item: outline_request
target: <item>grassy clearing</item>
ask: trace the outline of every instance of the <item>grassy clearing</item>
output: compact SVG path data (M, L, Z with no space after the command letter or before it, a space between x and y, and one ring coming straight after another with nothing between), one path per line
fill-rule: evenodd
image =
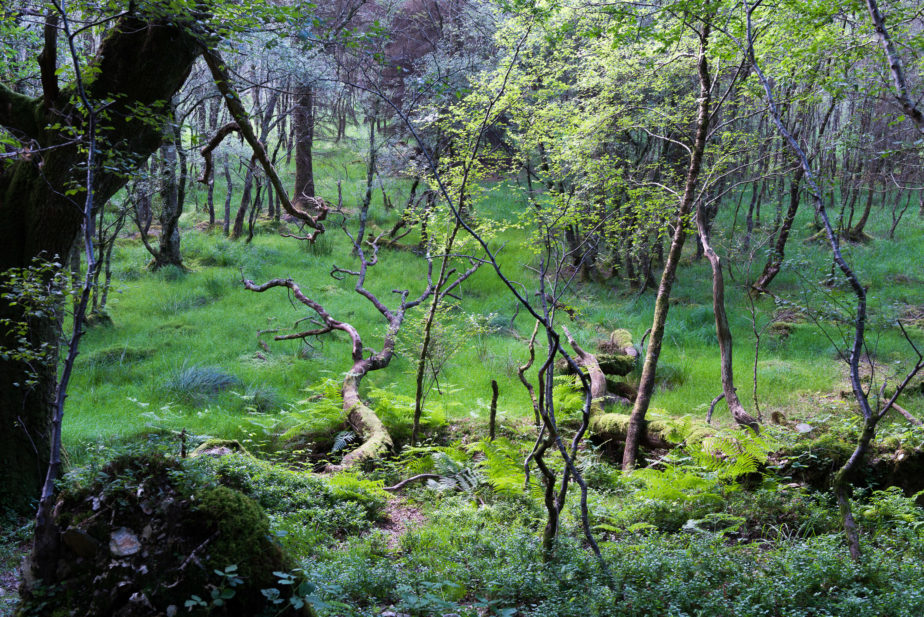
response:
M272 341L273 333L286 331L307 313L280 293L248 294L240 283L241 275L259 282L275 277L292 277L336 317L356 325L369 347L377 348L385 325L373 307L353 293L351 280L337 281L328 275L333 264L350 267L349 245L335 218L318 247L308 249L272 233L259 233L251 244L229 241L216 232L195 231L203 212L190 211L183 219L183 254L190 271L146 272L147 255L138 241L123 239L116 250L114 291L109 309L114 325L93 328L85 338L69 401L64 440L75 462L95 443L130 439L153 429L248 439L271 417L303 398L303 388L327 378L338 379L349 365L347 339L336 334L308 344ZM718 364L706 261L694 262L690 253L676 284L661 366L675 387L658 392L652 405L673 415L702 414L719 390ZM780 411L796 419L809 419L821 411L816 401L842 389L843 376L830 339L842 341L838 327L822 320L826 335L809 319L764 331L758 371L758 396L763 412ZM890 322L908 307L924 305L924 288L908 264L924 263L924 232L919 225L901 225L894 241L882 240L888 227L887 213L871 221L872 242L847 247L845 253L871 288L872 326L871 353L885 364L907 358L907 348ZM504 331L469 338L452 358L429 400L452 417L485 418L492 379L500 381L500 416L516 420L532 413L525 392L516 381L516 367L526 359L525 344ZM637 341L650 323L654 298L652 291L639 296L617 280L605 286L588 283L573 286L565 302L577 308L578 319L569 325L580 340L590 343L616 327L629 328ZM819 284L831 267L823 246L805 243L812 215L804 209L787 250L790 263L774 284L775 293L819 316L844 296L837 288L825 297ZM742 281L764 264L765 248L744 255L727 242L719 241L731 264L728 303L735 343L735 371L741 398L752 407L754 339ZM532 325L494 274L485 268L460 289L461 310L488 325L512 325L526 337ZM318 156L320 193L329 198L336 194L336 178L341 178L346 211L354 211L363 191L363 162L345 148L330 146ZM422 260L409 251L382 251L368 286L390 302L392 288L419 291L424 271ZM535 280L527 265L534 261L528 231L505 227L493 241L506 274L532 288ZM514 222L524 203L515 186L503 183L490 187L479 206L479 214L496 225ZM388 369L370 374L365 387L413 393L413 361L400 354ZM182 372L211 371L225 379L220 388L177 383ZM371 225L387 229L400 213L383 211L380 191L375 192ZM780 307L767 297L757 300L757 328L767 327ZM390 178L393 202L401 205L410 183ZM924 411L924 399L912 396L905 405L913 412ZM730 229L729 212L716 227ZM757 228L755 246L763 243ZM717 418L727 416L720 405Z

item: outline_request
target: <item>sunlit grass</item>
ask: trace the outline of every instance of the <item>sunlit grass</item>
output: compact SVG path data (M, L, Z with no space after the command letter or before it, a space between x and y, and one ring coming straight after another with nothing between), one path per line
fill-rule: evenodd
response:
M349 342L341 333L308 342L274 342L272 336L292 331L293 324L311 313L278 288L259 295L243 289L241 276L260 282L276 277L292 277L336 318L357 326L368 348L379 350L385 322L372 306L353 291L353 279L336 280L329 275L333 265L350 268L357 264L336 216L332 217L321 247L308 251L297 242L265 231L249 242L227 240L218 233L192 230L205 215L201 210L184 216L182 248L189 271L168 270L153 273L143 269L150 259L138 240L122 240L115 255L113 288L109 309L114 325L93 328L85 337L67 408L65 440L75 457L93 441L126 439L153 429L247 438L268 420L248 407L248 391L271 390L280 409L302 397L303 388L326 377L340 378L350 365ZM674 291L661 362L682 376L682 385L656 393L652 406L672 414L704 415L710 401L721 392L707 262L691 262L694 246L691 237ZM875 210L869 231L875 240L863 245L845 246L845 253L870 288L871 350L894 363L909 352L896 328L888 326L903 305L924 303L924 288L914 265L924 263L924 233L919 225L901 225L894 241L885 240L889 215ZM469 338L456 352L428 400L440 403L451 417L485 417L492 379L499 381L501 417L518 418L533 415L527 394L516 378L516 368L527 359L526 343L505 332ZM830 340L811 321L795 325L787 338L763 332L758 375L758 399L765 413L776 410L802 417L814 413L804 402L815 393L837 391L843 386L843 370ZM605 286L587 283L573 285L564 301L578 309L577 321L560 316L587 346L617 327L631 330L637 344L652 320L654 291L640 295L616 279ZM495 183L478 206L478 215L499 230L489 241L506 276L524 285L526 296L535 301L535 243L527 229L503 226L517 221L525 203L515 184ZM786 253L797 267L785 269L774 284L775 293L820 314L826 297L818 283L831 268L825 245L804 243L812 213L803 210ZM736 383L745 406L752 407L754 342L744 288L748 259L739 252L732 254L727 299L735 346ZM462 311L500 322L512 320L521 337L528 337L534 322L488 265L458 290ZM357 211L366 180L360 156L331 144L317 160L319 194L335 202L339 178L347 212ZM409 289L412 296L424 289L425 262L411 251L381 250L379 264L370 270L367 286L392 307L398 301L394 289ZM236 380L235 385L205 400L180 396L165 385L170 376L192 366L216 368ZM413 358L398 356L387 369L369 374L366 385L414 394ZM411 184L408 178L387 178L396 209L385 213L377 185L369 224L376 230L386 230L399 216ZM770 321L777 307L771 298L757 299L759 329ZM753 254L752 276L764 265L766 249ZM715 229L730 228L731 213L722 213ZM460 235L459 250L475 251L474 243ZM906 405L913 412L924 408L916 398ZM837 328L827 324L828 335L840 342ZM727 413L720 404L716 418L727 422ZM412 246L420 237L414 232L403 241ZM728 244L718 232L720 249L727 254ZM544 338L540 336L536 353L543 355Z

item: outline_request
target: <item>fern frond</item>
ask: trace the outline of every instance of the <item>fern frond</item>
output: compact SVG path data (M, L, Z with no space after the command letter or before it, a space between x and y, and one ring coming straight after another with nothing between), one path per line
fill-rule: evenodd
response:
M331 454L339 452L345 448L357 438L356 434L351 431L342 431L335 436L335 440L331 450Z

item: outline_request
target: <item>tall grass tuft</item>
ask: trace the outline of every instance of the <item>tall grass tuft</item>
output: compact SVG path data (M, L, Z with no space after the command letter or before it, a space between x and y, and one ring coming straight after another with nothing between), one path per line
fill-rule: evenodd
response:
M163 384L164 393L180 402L192 405L201 405L213 399L222 392L241 385L241 380L235 376L224 372L220 367L191 365L183 367L170 373Z

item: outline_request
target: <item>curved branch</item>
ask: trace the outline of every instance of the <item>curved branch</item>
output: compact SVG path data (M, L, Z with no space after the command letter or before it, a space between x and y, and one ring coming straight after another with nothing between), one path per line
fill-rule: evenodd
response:
M41 100L18 93L0 82L0 126L9 130L19 137L36 138L41 131L41 110L42 106Z
M199 183L210 185L214 183L213 170L213 160L212 153L221 143L227 135L233 132L240 132L240 128L237 122L231 121L219 128L216 133L205 146L200 149L200 153L204 159L205 163L202 173L198 180Z
M316 230L310 237L313 241L318 235L324 232L325 228L321 221L326 218L329 208L323 204L318 215L314 216L295 207L291 201L262 143L256 136L240 97L234 89L227 71L226 65L217 51L206 48L203 51L203 56L212 74L215 83L221 93L231 115L238 125L241 134L251 147L275 190L285 211L292 216Z
M388 487L383 487L383 490L388 491L397 491L409 484L417 481L430 480L436 480L441 477L439 474L426 473L413 476L402 481L395 485Z

